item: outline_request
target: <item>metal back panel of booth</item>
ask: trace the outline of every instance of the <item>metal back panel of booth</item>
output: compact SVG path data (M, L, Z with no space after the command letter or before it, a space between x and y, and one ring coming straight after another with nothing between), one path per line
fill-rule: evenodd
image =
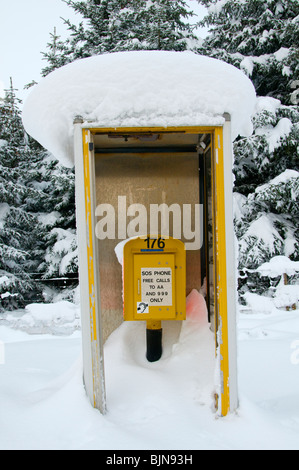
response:
M116 237L118 233L119 224L124 222L123 215L132 204L142 204L147 210L147 226L150 227L150 205L165 203L169 207L173 204L178 204L182 208L183 204L191 204L192 224L194 228L195 204L199 204L198 153L162 154L139 153L141 154L106 154L96 155L95 169L96 179L96 205L107 203L114 207L116 218ZM121 240L117 238L113 240L107 239L99 241L99 252L101 287L101 300L104 340L122 323L122 269L115 255L114 248ZM200 254L200 249L187 251L187 294L194 288L201 289ZM172 216L170 212L169 227L169 236L174 236L173 231ZM122 202L126 201L126 208L119 208L119 196L123 197ZM122 222L118 218L119 210L121 210ZM133 217L127 217L128 224ZM182 236L182 242L186 241Z

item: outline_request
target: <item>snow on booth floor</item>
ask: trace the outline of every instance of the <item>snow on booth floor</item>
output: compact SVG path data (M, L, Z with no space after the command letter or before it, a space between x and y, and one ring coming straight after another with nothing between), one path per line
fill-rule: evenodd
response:
M145 325L141 323L125 323L111 335L105 346L105 359L108 413L104 417L90 406L82 384L81 339L78 327L78 307L64 302L50 305L29 306L26 311L4 315L4 320L0 321L0 449L135 449L236 449L299 449L299 311L281 311L273 308L271 312L239 313L238 325L240 410L225 418L217 418L213 409L214 371L214 340L208 324L203 318L187 319L180 332L177 324L168 322L164 327L164 353L161 361L152 365L145 360ZM44 315L47 320L43 327L44 334L28 335ZM60 315L63 308L66 312L65 323ZM51 335L51 312L53 330Z

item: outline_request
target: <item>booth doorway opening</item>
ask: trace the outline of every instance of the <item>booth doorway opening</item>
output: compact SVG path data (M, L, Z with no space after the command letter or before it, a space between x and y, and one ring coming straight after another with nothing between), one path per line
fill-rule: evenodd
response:
M126 131L98 130L93 133L94 170L95 178L96 225L100 274L100 298L104 340L123 322L122 285L121 267L115 255L115 248L118 243L134 234L145 235L154 229L156 234L180 239L186 244L186 296L194 289L203 292L205 296L211 325L214 330L215 323L215 243L213 198L215 193L213 171L214 139L213 132L185 131L150 129L145 130Z

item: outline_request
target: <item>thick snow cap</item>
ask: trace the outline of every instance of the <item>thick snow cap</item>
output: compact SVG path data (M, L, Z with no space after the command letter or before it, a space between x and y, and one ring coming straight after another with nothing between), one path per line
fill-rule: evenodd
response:
M222 125L224 121L223 115L226 111L232 117L232 140L238 135L247 136L252 132L251 116L255 105L256 97L253 85L242 71L224 62L189 52L136 51L106 54L76 61L51 73L34 88L25 103L23 111L23 121L26 131L65 165L73 166L73 119L79 114L84 120L100 127L149 127Z

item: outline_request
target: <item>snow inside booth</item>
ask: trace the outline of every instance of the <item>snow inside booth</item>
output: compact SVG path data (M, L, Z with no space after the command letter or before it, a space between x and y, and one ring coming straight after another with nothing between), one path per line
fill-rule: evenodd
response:
M132 320L131 327L140 320L150 329L162 331L170 345L166 356L161 358L167 361L179 342L186 324L195 328L198 322L208 323L216 344L212 352L204 350L197 359L199 368L212 355L214 381L211 392L216 398L216 408L222 417L237 408L236 295L236 267L234 241L232 195L232 142L238 135L247 136L252 132L251 115L255 105L255 93L252 83L241 71L223 62L188 52L135 51L102 55L80 60L59 69L47 76L34 88L25 104L22 116L26 130L66 166L76 166L76 195L83 347L84 381L87 393L93 405L104 413L106 409L104 358L104 345L108 337L126 320ZM143 289L143 282L148 282L147 289ZM159 367L157 362L150 367Z

